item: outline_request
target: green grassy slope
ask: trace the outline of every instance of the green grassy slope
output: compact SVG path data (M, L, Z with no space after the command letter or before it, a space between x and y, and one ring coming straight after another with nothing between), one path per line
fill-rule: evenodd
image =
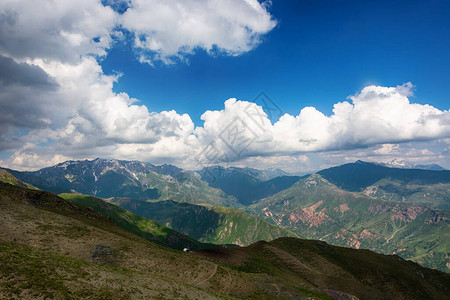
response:
M108 203L101 199L86 195L70 194L61 194L59 196L76 204L91 208L95 211L98 212L107 217L118 226L126 230L146 239L164 246L180 250L187 248L194 250L210 247L217 247L212 244L204 244L176 231L161 225L156 222L132 213L118 206Z
M162 299L193 298L216 299L215 293L205 291L182 282L158 275L136 270L99 264L45 250L39 249L14 242L8 242L0 240L0 282L0 299L128 299L132 298L149 299Z
M210 264L202 262L185 253L159 246L120 228L107 218L89 208L77 205L47 192L31 190L0 183L0 254L2 263L0 267L0 298L13 298L17 299L50 297L55 298L107 298L112 294L115 299L135 297L150 298L166 295L170 298L181 298L186 295L190 298L214 298L214 294L191 285L200 280L215 269Z
M174 201L144 202L128 199L114 198L108 200L138 215L151 219L175 230L183 233L199 241L207 243L226 244L248 245L260 240L270 240L284 236L296 236L294 233L268 223L260 219L233 208L194 205L186 203L179 203Z
M362 194L345 191L330 183L319 175L315 174L296 183L292 187L264 200L257 204L248 208L249 212L290 230L303 238L324 240L335 245L370 249L380 253L391 254L396 253L404 258L413 260L429 267L437 268L443 271L449 271L450 262L448 255L450 251L450 213L419 206L413 204L388 202L372 198Z
M9 172L7 170L0 168L0 182L6 183L22 187L27 188L33 189L37 189L37 188L30 184L24 182L18 179Z

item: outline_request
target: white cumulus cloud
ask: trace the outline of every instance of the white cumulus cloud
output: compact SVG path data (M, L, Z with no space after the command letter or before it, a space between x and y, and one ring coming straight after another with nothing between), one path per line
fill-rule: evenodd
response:
M0 54L19 59L35 58L52 59L74 62L84 55L90 54L105 55L111 43L110 33L116 25L117 14L109 7L103 6L100 1L84 0L71 1L65 0L52 1L48 0L5 0L0 2Z
M154 60L162 60L169 63L173 61L174 57L183 58L186 54L190 54L198 47L211 53L215 50L221 51L231 55L237 55L253 49L260 41L262 35L267 33L273 29L277 23L268 12L265 7L256 0L230 0L226 1L218 0L186 0L182 1L172 0L161 1L157 0L133 0L129 9L119 18L123 27L135 33L134 47L141 50L141 60L152 64Z

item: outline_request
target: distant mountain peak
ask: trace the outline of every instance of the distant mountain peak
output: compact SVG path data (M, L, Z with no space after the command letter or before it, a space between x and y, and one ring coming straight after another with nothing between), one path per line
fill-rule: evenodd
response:
M414 164L410 163L405 160L401 159L393 159L393 160L382 163L379 164L387 167L404 168L409 169L414 168Z
M362 161L363 160L358 160L354 162L356 163L354 164L368 165L372 164L376 164L377 163Z
M402 159L395 159L383 163L379 163L379 165L392 168L411 169L416 169L433 170L437 171L440 170L444 170L446 169L440 166L441 165L433 164L414 164Z

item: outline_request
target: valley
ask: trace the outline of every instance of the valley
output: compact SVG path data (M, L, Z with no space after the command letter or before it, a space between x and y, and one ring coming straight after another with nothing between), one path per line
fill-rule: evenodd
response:
M209 167L199 171L188 171L169 165L157 166L144 162L96 159L81 161L70 161L33 172L9 171L22 182L56 193L80 193L103 198L142 217L153 220L203 243L249 245L260 240L270 240L285 236L297 236L302 238L322 240L335 245L372 250L384 254L396 254L429 267L450 273L450 259L448 255L450 247L450 216L447 208L450 202L450 171L443 170L401 169L360 161L319 171L315 175L293 176L278 170L268 171L244 168Z
M449 171L398 169L361 162L324 170L305 176L295 176L277 171L218 167L197 171L187 171L168 165L157 166L141 162L97 159L90 161L71 161L33 172L21 172L1 168L2 226L5 230L0 236L3 257L8 263L4 271L15 275L1 283L9 296L18 295L18 290L53 296L81 295L80 281L74 281L72 287L65 284L67 274L83 274L79 279L97 283L87 289L89 294L99 297L110 295L105 278L119 288L123 275L132 278L132 288L112 291L131 297L155 297L159 294L190 298L241 297L258 298L310 296L319 299L384 298L378 290L387 290L391 295L413 299L438 298L439 293L447 294L449 287L450 213L447 209L448 199ZM18 278L39 264L49 274L51 266L65 271L48 276L58 278L49 288L22 286ZM418 287L415 294L402 294L399 284ZM119 269L93 272L97 263ZM177 282L176 288L171 290L163 282ZM10 268L18 262L24 267L14 272ZM153 287L144 284L144 277L151 281ZM425 276L436 279L417 282ZM369 269L378 271L366 278ZM360 267L345 263L359 261ZM148 261L149 252L157 261ZM170 265L173 258L182 262ZM213 174L214 180L206 178L206 174ZM377 281L373 287L366 284Z
M237 209L231 208L197 205L186 203L180 203L173 201L145 202L128 199L113 198L106 201L116 204L129 211L149 219L154 220L177 231L185 234L201 242L219 244L232 244L242 246L247 246L261 240L269 241L281 237L297 237L297 235L281 227L270 224L258 218L245 213Z

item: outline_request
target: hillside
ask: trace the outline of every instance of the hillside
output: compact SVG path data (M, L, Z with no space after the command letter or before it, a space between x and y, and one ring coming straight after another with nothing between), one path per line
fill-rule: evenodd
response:
M437 268L445 272L450 272L450 261L447 254L450 250L450 213L412 204L389 202L371 198L363 194L350 192L340 189L319 175L315 174L299 181L290 188L265 199L259 203L248 208L248 212L261 217L275 224L290 230L304 238L322 240L335 245L370 249L379 253L392 254L397 254L406 259L410 259L429 267Z
M0 168L0 182L6 183L22 187L27 188L36 189L35 187L28 183L22 181L18 179L5 169Z
M106 202L101 199L86 195L70 194L61 194L60 197L79 205L91 208L95 211L105 216L118 226L136 235L161 245L171 248L179 250L186 248L196 250L205 248L218 247L212 244L204 244L196 241L189 237L146 218L134 214L115 205Z
M13 298L17 299L30 298L118 298L141 297L146 298L164 295L170 298L186 297L215 298L214 294L192 286L196 282L207 276L214 268L210 265L183 253L165 248L138 237L118 227L105 217L91 209L74 204L47 192L29 190L7 184L0 183L0 228L0 255L2 263L0 267L0 298ZM177 264L172 263L177 260Z
M443 183L429 184L425 185L406 182L388 178L383 178L375 183L364 188L363 193L371 197L388 201L392 201L402 203L411 203L438 209L450 211L450 183Z
M315 286L318 290L326 288L329 294L339 299L355 299L354 295L360 299L430 299L437 298L448 299L448 294L450 287L450 275L446 274L444 280L436 280L436 275L441 273L437 271L423 268L414 263L406 261L397 256L385 256L366 250L360 250L331 246L323 242L302 240L294 238L282 238L269 242L260 242L244 248L228 249L209 249L196 252L197 255L228 265L241 271L259 274L269 274L280 278L279 283L266 285L267 289L277 293L283 291L283 284L297 284L300 289L309 285ZM432 286L439 286L438 291Z
M234 244L242 246L246 246L251 244L260 240L272 240L279 237L288 236L297 236L293 233L236 209L221 207L203 206L184 203L179 203L174 201L144 202L128 199L113 198L108 201L136 214L155 221L204 243L227 244Z
M360 191L364 188L371 185L384 178L388 178L405 182L425 185L427 184L450 183L450 171L446 170L436 171L431 170L409 169L391 168L379 165L379 164L358 161L356 162L342 165L316 172L334 184L344 189L354 191Z
M393 168L373 163L358 161L357 162L343 165L316 172L335 185L345 190L359 192L363 192L372 197L389 201L414 203L440 209L450 210L450 171L446 170L431 170L409 169Z
M128 298L201 299L234 298L257 299L289 298L302 299L356 299L350 295L355 295L362 299L446 299L450 286L449 275L404 261L394 256L385 256L366 251L346 249L330 246L322 242L306 241L290 238L267 243L257 243L246 248L234 248L190 253L172 250L155 244L137 236L117 226L106 217L88 208L83 207L46 192L31 190L0 183L0 260L0 298L16 299L31 298L90 298L117 299Z

